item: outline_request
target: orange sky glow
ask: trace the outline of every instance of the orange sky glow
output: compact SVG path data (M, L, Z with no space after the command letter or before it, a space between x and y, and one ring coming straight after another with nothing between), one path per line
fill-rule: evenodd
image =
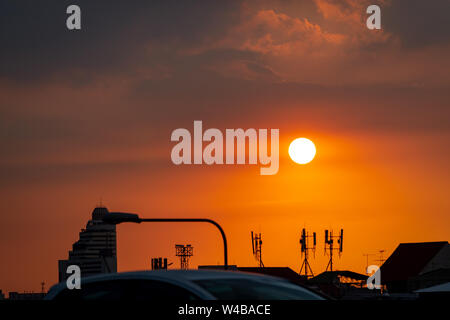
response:
M402 242L441 241L450 239L449 159L450 38L441 39L437 31L432 37L410 39L389 13L399 9L389 1L381 1L386 11L386 28L371 35L364 25L364 1L345 0L342 6L330 0L302 1L237 1L224 5L208 4L212 19L195 13L206 9L201 6L178 11L170 7L158 8L163 19L149 21L140 8L130 9L128 20L112 31L94 27L75 36L55 33L46 45L57 49L36 48L35 56L27 56L23 48L11 46L2 58L11 61L11 67L0 69L0 135L3 154L0 160L0 286L3 291L39 291L42 280L47 287L57 282L57 259L67 259L68 251L99 201L111 211L137 212L143 217L193 217L214 219L222 225L228 237L230 265L257 266L251 251L250 231L261 232L263 239L263 259L265 266L287 266L298 272L301 265L299 238L302 227L319 235L315 257L310 262L314 273L325 271L328 259L324 254L324 229L344 230L344 253L334 261L335 268L363 273L366 263L365 254L385 250L385 258ZM261 176L258 165L175 166L170 159L172 129L181 128L192 130L193 120L202 120L205 128L275 128L280 130L280 166L277 175ZM149 269L151 257L166 257L178 267L174 245L190 243L195 247L191 267L208 264L223 264L221 235L211 226L181 224L118 225L118 271ZM317 149L316 157L307 165L297 165L288 156L289 143L300 136L313 141ZM33 43L35 35L23 30L23 36ZM188 23L197 17L199 28ZM175 21L171 28L166 27L166 21ZM107 16L104 21L115 21L113 16ZM113 7L110 14L122 11ZM377 254L369 262L376 264Z

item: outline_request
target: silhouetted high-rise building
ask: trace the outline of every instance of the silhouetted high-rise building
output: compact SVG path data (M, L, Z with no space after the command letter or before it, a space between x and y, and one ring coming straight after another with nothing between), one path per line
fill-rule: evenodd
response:
M79 240L74 243L70 252L68 260L58 260L59 282L64 281L71 275L66 273L68 265L78 265L81 270L81 276L83 277L96 274L117 272L116 239L116 226L104 223L102 218L109 213L106 207L96 207L92 213L92 219L88 221L86 228L81 230L79 234Z

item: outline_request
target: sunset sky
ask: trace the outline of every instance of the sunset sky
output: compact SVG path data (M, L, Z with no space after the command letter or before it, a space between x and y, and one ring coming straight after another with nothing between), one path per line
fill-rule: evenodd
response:
M450 240L450 2L401 0L369 1L357 0L175 1L11 1L0 2L0 289L4 291L39 291L42 280L48 288L57 281L57 259L67 259L68 251L100 200L110 211L138 212L143 217L201 217L214 219L224 227L229 243L229 264L257 266L251 251L250 230L263 233L263 259L265 266L288 266L298 272L301 264L299 238L302 227L318 233L317 252L311 263L314 273L324 272L327 262L323 240L324 229L345 230L343 256L335 261L335 268L363 273L367 261L362 254L384 250L386 258L400 242L439 241ZM202 120L204 128L275 128L280 130L280 170L275 176L260 176L259 165L175 166L171 161L171 132L178 127L193 130L193 120ZM195 247L191 265L223 264L221 236L215 229L207 225L118 225L118 271L148 269L151 257L167 257L177 267L174 244L190 243ZM317 157L307 165L297 165L288 156L288 144L297 137L307 137L316 144ZM66 6L76 2L82 9L82 31L69 31L66 27ZM366 29L366 7L377 3L382 9L382 30Z

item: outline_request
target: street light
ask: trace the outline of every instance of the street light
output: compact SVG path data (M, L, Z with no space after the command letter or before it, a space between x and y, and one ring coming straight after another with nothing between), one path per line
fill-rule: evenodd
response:
M228 261L227 242L225 234L221 226L216 222L210 219L196 218L192 219L186 218L148 218L146 219L140 218L138 214L131 213L115 212L111 212L106 214L105 214L102 220L106 223L111 224L118 224L128 222L136 223L147 222L203 222L212 224L220 231L222 238L223 242L224 254L224 266L225 270L228 269Z

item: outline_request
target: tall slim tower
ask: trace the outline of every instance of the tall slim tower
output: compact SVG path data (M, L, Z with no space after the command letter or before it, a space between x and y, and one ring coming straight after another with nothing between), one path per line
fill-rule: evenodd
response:
M76 265L80 267L82 277L96 274L117 272L116 239L116 226L104 223L102 219L105 215L109 214L108 209L104 207L96 207L92 213L92 219L88 221L86 228L81 230L79 234L79 240L75 242L69 252L69 256L67 260L58 260L59 282L64 281L71 275L66 273L68 265Z

